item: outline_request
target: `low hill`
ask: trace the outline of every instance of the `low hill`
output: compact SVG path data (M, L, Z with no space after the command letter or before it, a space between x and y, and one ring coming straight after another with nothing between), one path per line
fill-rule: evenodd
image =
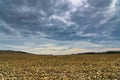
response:
M34 54L21 51L17 51L7 50L0 50L0 55L7 54L27 54L31 55L29 54L33 55L34 55ZM105 52L90 52L82 53L72 54L70 55L75 55L88 54L120 54L120 51L107 51Z
M89 52L83 53L79 53L76 55L85 54L120 54L120 51L108 51L104 52Z
M7 54L31 54L26 52L21 51L17 51L7 50L0 50L0 55Z

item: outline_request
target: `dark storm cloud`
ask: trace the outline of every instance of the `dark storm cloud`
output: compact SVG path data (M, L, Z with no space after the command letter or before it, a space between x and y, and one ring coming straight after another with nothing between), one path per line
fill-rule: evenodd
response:
M93 7L101 8L105 8L109 6L112 1L113 0L98 0L100 1L94 0L88 0L88 1L91 5Z
M21 35L22 36L27 37L31 36L40 38L42 37L51 39L56 40L62 40L60 41L69 40L89 40L93 42L97 41L106 40L120 40L119 33L120 26L119 21L120 23L120 18L118 13L120 12L118 6L116 6L117 0L98 0L100 1L95 0L91 0L79 1L79 4L77 3L73 0L28 0L1 0L0 3L0 21L3 21L1 22L0 23L0 33L8 33L9 35L13 35L12 33Z

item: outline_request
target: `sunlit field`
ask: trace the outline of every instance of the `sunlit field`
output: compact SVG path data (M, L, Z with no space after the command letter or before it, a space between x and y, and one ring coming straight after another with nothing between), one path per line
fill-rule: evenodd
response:
M74 55L58 56L46 55L48 56L43 55L39 55L23 54L16 54L14 53L8 54L1 53L0 56L0 80L120 80L120 54L86 54Z

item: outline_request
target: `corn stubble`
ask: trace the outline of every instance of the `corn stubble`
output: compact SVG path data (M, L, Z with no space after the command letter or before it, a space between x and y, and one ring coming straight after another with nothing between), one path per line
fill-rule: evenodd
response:
M46 56L42 55L38 55L20 54L7 54L3 55L0 55L0 80L120 80L120 54L101 54L97 55L91 54L93 55L84 54L78 55L60 56L54 56L50 55Z

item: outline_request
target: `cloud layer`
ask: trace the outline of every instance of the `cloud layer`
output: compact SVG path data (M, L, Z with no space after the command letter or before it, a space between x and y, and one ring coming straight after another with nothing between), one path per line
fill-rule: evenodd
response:
M24 50L26 51L30 49L31 50L30 52L44 53L61 54L69 54L78 52L91 51L102 51L106 49L119 49L120 47L120 35L119 37L120 31L120 19L119 15L120 9L120 2L117 0L98 0L100 1L92 0L34 0L36 1L30 0L1 0L0 3L0 38L1 36L0 45L1 43L0 49Z

